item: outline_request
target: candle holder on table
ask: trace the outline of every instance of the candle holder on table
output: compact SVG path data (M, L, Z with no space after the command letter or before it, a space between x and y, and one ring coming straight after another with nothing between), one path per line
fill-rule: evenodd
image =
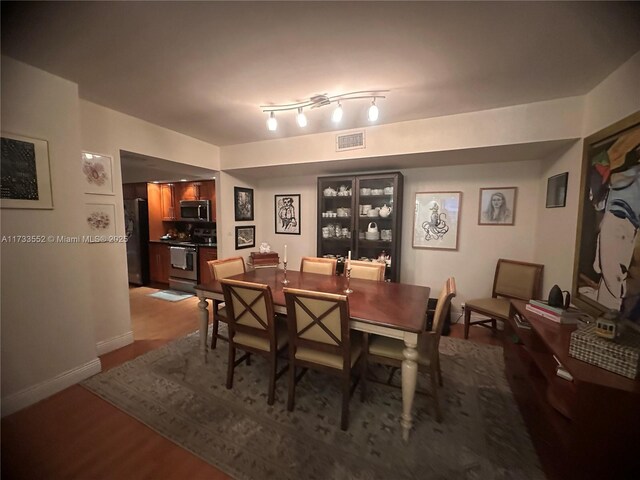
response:
M287 261L283 261L284 273L284 277L281 283L285 285L289 284L290 282L287 278Z
M352 291L354 290L350 289L351 267L349 266L346 270L347 283L347 287L344 291L344 293L349 294L354 292Z

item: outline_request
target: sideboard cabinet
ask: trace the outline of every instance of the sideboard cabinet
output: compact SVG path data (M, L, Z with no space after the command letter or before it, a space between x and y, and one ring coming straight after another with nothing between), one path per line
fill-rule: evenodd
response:
M342 272L347 255L350 250L353 259L379 261L386 260L385 280L397 282L400 280L400 250L401 240L403 175L399 172L391 172L365 175L318 177L318 217L317 256L334 256L339 259L338 272Z

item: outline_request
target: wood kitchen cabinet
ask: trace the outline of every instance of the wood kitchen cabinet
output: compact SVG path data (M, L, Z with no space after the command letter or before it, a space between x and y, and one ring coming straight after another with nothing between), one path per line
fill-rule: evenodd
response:
M217 260L217 248L211 247L199 247L199 283L207 283L213 281L213 278L210 272L207 262L213 260Z
M175 189L173 184L160 184L161 201L162 221L171 221L176 220L176 202Z
M345 258L350 250L354 259L366 259L375 261L382 255L388 258L385 274L386 281L400 282L400 272L403 176L400 172L345 176L318 177L318 204L317 256L331 255ZM338 271L342 272L343 262L338 262ZM368 235L370 229L378 233Z
M150 278L152 282L168 284L169 280L170 253L169 246L164 244L149 242L150 272Z
M215 201L215 182L212 180L202 180L204 181L188 182L182 182L174 184L174 187L176 208L178 208L180 201L207 200L211 200L211 209L212 221L215 221Z

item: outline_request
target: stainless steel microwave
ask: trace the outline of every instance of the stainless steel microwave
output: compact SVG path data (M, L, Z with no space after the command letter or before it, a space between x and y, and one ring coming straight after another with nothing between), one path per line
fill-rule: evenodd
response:
M188 221L192 221L211 222L211 200L182 200L180 203L180 219Z

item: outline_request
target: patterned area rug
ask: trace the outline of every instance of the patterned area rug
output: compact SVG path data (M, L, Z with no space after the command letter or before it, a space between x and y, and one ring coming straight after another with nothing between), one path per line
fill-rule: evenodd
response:
M401 411L401 391L370 383L367 401L360 403L358 388L350 402L350 426L347 432L339 430L341 393L338 377L309 371L296 387L296 408L293 413L286 410L287 376L278 379L275 404L268 407L266 397L268 377L266 360L255 358L250 365L237 366L233 390L226 390L227 343L220 341L205 365L200 351L196 332L120 366L86 380L84 386L166 437L237 479L544 479L543 474L527 431L505 378L502 349L444 337L441 342L441 358L444 383L441 393L444 421L439 424L435 421L431 397L417 394L414 404L415 425L408 445L402 442L399 415ZM428 376L420 374L419 388L428 389ZM382 379L386 370L374 372Z

